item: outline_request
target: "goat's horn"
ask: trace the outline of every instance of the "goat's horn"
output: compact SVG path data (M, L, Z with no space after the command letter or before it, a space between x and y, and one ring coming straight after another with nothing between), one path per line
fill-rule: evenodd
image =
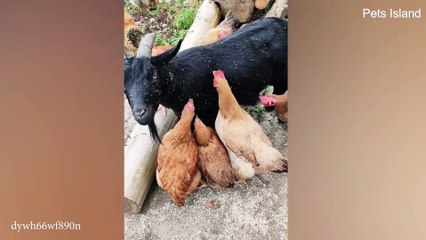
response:
M137 51L136 57L138 58L145 57L150 58L151 56L152 49L156 35L155 33L148 33L150 34L146 34L141 40Z

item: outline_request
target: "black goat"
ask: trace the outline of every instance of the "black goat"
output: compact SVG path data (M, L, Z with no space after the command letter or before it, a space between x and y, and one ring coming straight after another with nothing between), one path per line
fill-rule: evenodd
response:
M132 109L135 120L140 124L149 126L152 136L160 141L154 121L154 116L159 104L172 109L177 113L181 112L189 98L193 98L198 117L209 126L213 127L218 111L218 97L213 85L213 78L212 71L220 69L224 72L236 98L240 104L253 105L257 103L259 92L267 85L273 85L277 94L284 93L287 88L287 21L276 18L266 18L248 24L224 39L210 45L191 48L178 53L181 41L175 47L160 55L151 58L151 50L155 35L150 33L142 39L136 58L125 59L125 93Z

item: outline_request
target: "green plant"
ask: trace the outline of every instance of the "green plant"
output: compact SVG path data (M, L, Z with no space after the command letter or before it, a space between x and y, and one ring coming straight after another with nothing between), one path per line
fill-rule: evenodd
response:
M177 15L173 22L174 26L178 28L179 29L189 29L189 28L194 20L196 12L196 10L194 9L185 9L178 15Z
M179 40L183 39L186 34L188 30L181 29L183 30L180 30L175 33L174 34L171 38L170 40L170 44L172 45L176 45L179 41Z
M261 104L257 104L259 105L251 106L244 106L243 108L252 116L260 120L263 118L264 114L266 111L265 107Z
M158 45L165 45L169 44L169 40L162 34L164 33L158 33L155 40L155 44Z
M166 4L168 3L161 4L157 6L157 9L163 9L168 12L169 15L174 16L172 24L164 33L158 34L156 40L156 44L161 45L167 44L176 45L179 41L179 40L183 39L191 25L194 20L195 16L198 6L190 6L190 8L185 8L183 5L183 0L179 0L176 5Z
M158 16L158 9L155 9L149 12L150 17L155 18Z
M124 0L124 8L133 16L140 16L146 17L147 15L150 19L153 19L155 24L142 20L141 24L142 30L149 29L150 32L156 32L157 34L155 42L156 45L176 45L179 40L183 39L194 20L198 9L202 2L202 0L198 0L192 1L188 4L183 2L185 0L176 0L176 3L172 4L164 2L160 3L156 3L151 6L150 10L133 6L128 0Z

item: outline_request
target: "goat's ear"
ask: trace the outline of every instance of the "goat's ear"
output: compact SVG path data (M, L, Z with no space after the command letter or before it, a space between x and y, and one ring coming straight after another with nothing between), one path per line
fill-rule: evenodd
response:
M155 66L161 66L167 64L178 52L182 43L183 39L181 39L178 43L177 45L165 52L157 56L151 58L151 63Z

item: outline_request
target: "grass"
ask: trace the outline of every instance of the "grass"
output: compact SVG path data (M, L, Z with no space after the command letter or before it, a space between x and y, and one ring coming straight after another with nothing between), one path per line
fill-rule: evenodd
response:
M179 30L178 32L173 35L170 39L170 41L168 41L171 45L175 46L179 41L185 37L187 30Z
M150 17L156 18L158 15L158 10L156 9L150 12L149 13Z
M199 5L189 6L189 8L183 5L183 0L179 0L181 1L177 1L175 5L165 4L159 4L158 7L161 8L165 8L169 14L169 16L171 15L173 19L172 26L170 26L170 30L172 33L171 37L164 36L164 34L157 37L156 44L167 44L176 45L179 40L183 39L193 22L197 12Z
M195 17L196 11L195 9L183 9L176 17L174 20L173 24L177 29L186 30L190 27Z
M243 106L244 109L253 117L255 117L258 121L262 120L266 111L265 107L261 104L257 104L259 105L251 106Z
M149 7L136 7L127 1L125 1L124 8L133 16L141 15L153 19L156 24L161 26L152 26L155 24L146 23L142 23L142 25L150 25L148 31L157 33L155 44L160 45L176 45L179 40L183 39L193 22L195 18L198 9L202 1L203 0L192 1L192 3L188 5L184 3L184 0L177 0L175 4L161 3L156 3ZM142 31L145 31L144 27L142 27Z

